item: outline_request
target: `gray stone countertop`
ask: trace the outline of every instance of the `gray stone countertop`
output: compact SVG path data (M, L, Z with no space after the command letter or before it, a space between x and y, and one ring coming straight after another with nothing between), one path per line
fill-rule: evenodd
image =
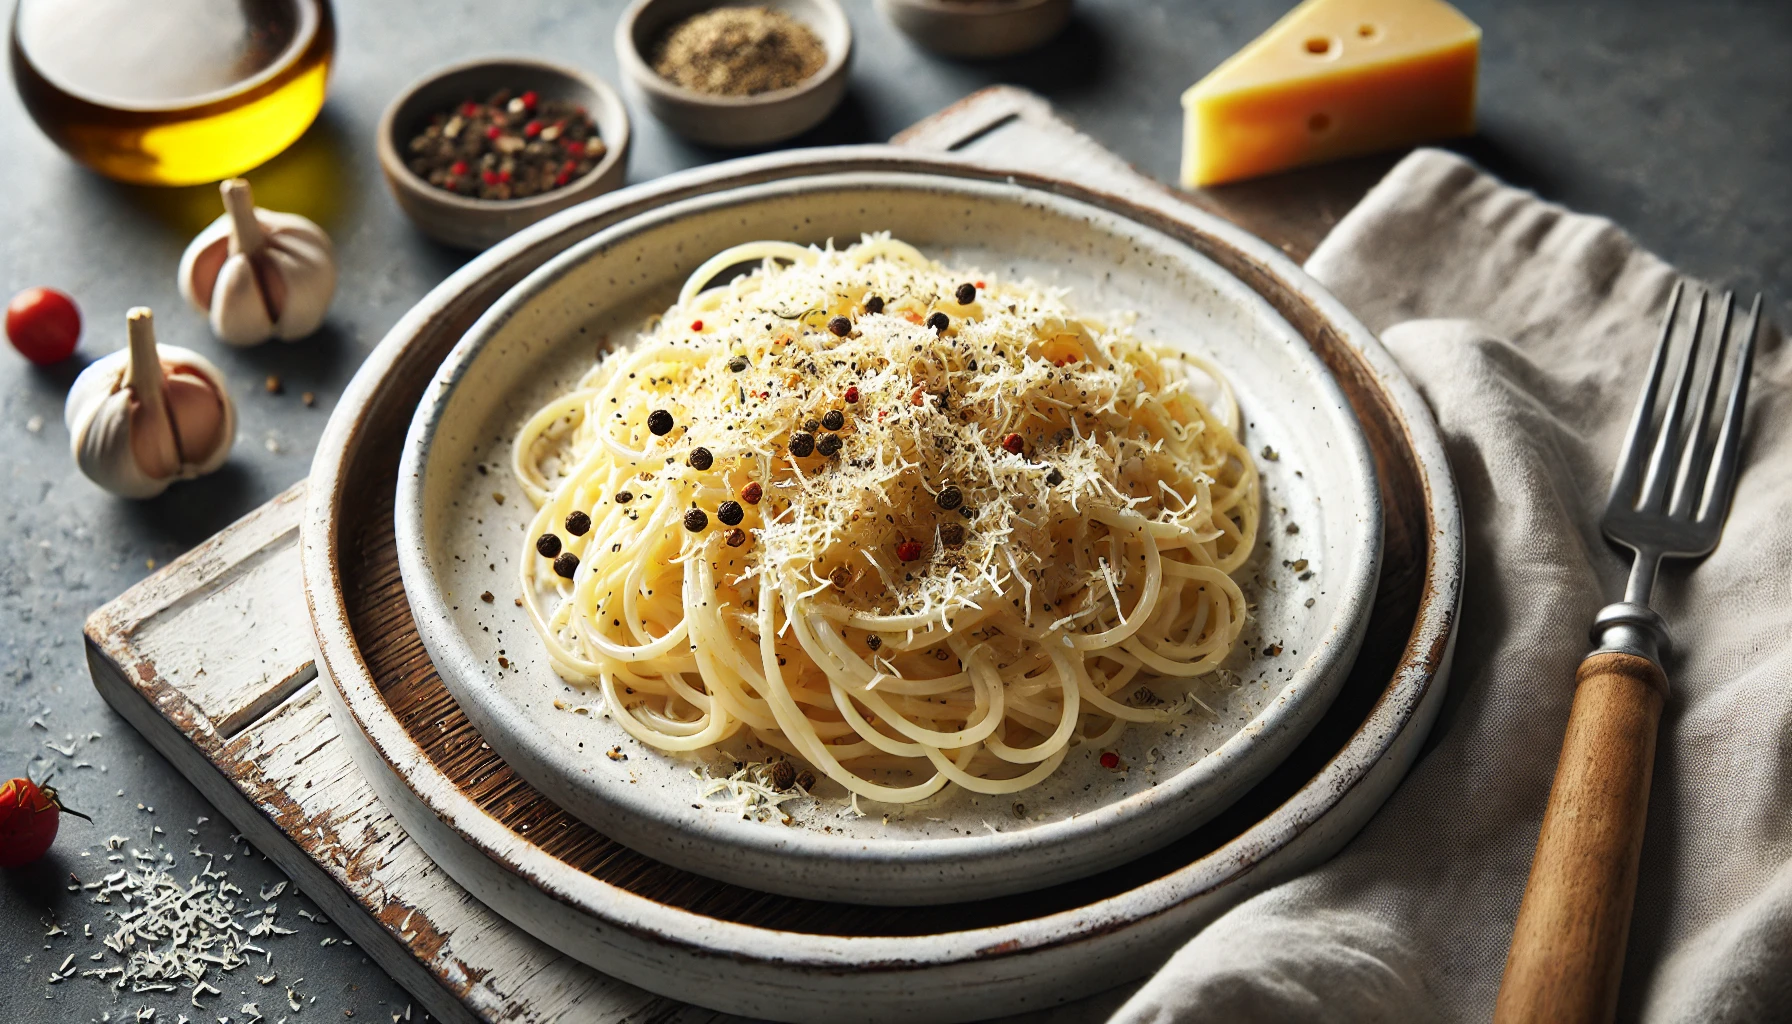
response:
M185 873L196 873L188 828L250 896L282 877L266 859L231 841L219 814L95 694L83 657L81 623L92 609L302 477L332 405L365 355L407 308L466 259L416 236L385 191L371 145L380 110L407 81L438 65L480 53L524 52L575 63L617 82L611 35L621 0L546 0L506 3L453 0L354 0L337 5L339 44L329 99L317 124L287 152L249 175L264 206L306 213L333 233L345 272L327 324L312 340L236 351L219 346L177 294L173 270L188 239L219 210L213 188L162 190L117 185L79 169L37 131L10 89L0 97L0 293L46 284L74 294L84 313L83 361L123 346L123 312L140 303L156 308L162 341L198 348L224 368L240 405L239 439L222 472L144 504L111 499L74 471L62 422L63 397L80 361L45 371L0 352L0 778L55 763L66 800L96 821L66 819L55 852L37 867L0 873L0 1021L131 1021L140 1007L157 1007L156 1021L242 1019L241 1004L257 1000L267 1019L387 1021L411 1000L353 946L319 944L341 932L295 917L304 900L285 899L281 919L303 930L279 943L277 984L232 975L204 1012L187 1006L186 995L120 995L91 977L45 984L70 951L82 962L99 944L80 938L84 922L101 932L103 909L64 889L70 869L91 878L112 835L169 847ZM1792 320L1792 4L1774 0L1682 4L1660 0L1459 0L1484 30L1480 134L1456 146L1503 177L1577 209L1609 216L1691 275L1766 295L1777 321ZM1160 180L1175 180L1180 142L1179 92L1276 19L1286 3L1245 0L1080 0L1072 29L1039 53L988 64L958 64L923 53L888 25L867 0L846 0L857 39L851 90L839 111L795 145L878 141L979 87L1004 81L1039 91L1093 137ZM682 143L636 109L631 182L729 156ZM288 1014L283 987L302 977L303 1013ZM44 936L50 911L72 936ZM267 376L282 378L284 394L266 393Z

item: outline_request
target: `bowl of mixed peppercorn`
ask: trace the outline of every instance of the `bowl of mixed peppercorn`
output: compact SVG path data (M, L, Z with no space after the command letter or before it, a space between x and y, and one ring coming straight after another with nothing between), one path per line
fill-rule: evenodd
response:
M619 187L624 178L630 131L623 102L607 84L576 69L527 58L487 58L439 69L410 86L388 106L379 128L378 149L384 175L401 208L424 234L455 247L482 249L554 213Z

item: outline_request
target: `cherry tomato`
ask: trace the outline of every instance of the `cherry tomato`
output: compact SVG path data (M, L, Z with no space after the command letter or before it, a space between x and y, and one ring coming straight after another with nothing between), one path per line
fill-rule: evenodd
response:
M12 868L36 861L49 849L57 833L61 813L70 813L88 820L86 815L64 808L60 803L56 790L45 783L40 785L27 778L13 778L0 787L0 868Z
M45 366L60 362L74 353L81 330L81 317L75 302L64 293L52 289L37 287L24 290L13 297L7 308L5 323L6 334L16 349L34 364Z

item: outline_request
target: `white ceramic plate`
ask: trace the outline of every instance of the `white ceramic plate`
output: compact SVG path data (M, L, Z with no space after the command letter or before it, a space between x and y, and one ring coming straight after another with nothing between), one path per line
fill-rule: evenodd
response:
M1368 448L1342 394L1305 341L1250 288L1187 246L1136 222L1067 198L1019 186L892 172L851 172L756 185L668 205L600 232L539 269L493 306L452 351L418 409L403 451L396 523L402 573L421 635L447 686L488 742L533 785L610 836L671 864L748 887L813 898L896 904L952 902L1047 886L1127 861L1197 827L1260 779L1316 722L1349 669L1368 616L1380 560L1381 510ZM605 339L625 344L646 317L665 309L692 268L727 245L758 238L843 242L886 229L947 263L1071 288L1073 305L1092 313L1137 310L1139 333L1194 350L1220 365L1239 394L1249 448L1279 453L1258 463L1265 479L1263 550L1246 590L1256 607L1232 684L1209 678L1194 691L1217 712L1162 727L1131 727L1119 750L1126 773L1100 768L1095 749L1075 749L1052 779L1021 795L1026 817L1016 816L1013 799L956 792L924 805L857 817L838 799L794 806L795 827L742 820L705 801L690 769L701 762L644 749L602 714L597 696L554 675L515 596L517 557L531 509L507 471L511 439L523 418L585 370ZM1283 564L1299 559L1313 572L1305 581ZM619 745L627 761L603 756Z

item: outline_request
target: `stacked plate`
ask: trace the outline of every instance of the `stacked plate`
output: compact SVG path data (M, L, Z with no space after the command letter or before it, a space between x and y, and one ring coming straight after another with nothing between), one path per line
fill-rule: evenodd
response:
M566 212L474 261L402 322L357 379L320 448L305 539L308 580L325 673L369 779L416 839L463 886L525 929L574 957L646 988L713 1007L782 1020L969 1018L1064 1001L1146 972L1227 905L1328 855L1370 815L1413 758L1442 693L1459 579L1455 500L1429 420L1371 335L1270 246L1165 196L1121 199L1067 182L994 173L973 163L879 147L764 156L688 173ZM1246 588L1255 608L1234 685L1204 694L1213 710L1172 729L1132 728L1118 772L1082 748L1023 799L956 793L916 813L858 815L841 799L781 825L715 812L686 761L644 749L551 671L521 607L479 595L512 593L527 502L500 503L511 438L525 417L589 365L600 339L627 339L709 255L745 240L845 241L887 230L943 262L1068 288L1084 308L1137 310L1137 332L1219 363L1239 395L1246 444L1263 452L1265 556ZM1311 575L1277 568L1302 558Z

